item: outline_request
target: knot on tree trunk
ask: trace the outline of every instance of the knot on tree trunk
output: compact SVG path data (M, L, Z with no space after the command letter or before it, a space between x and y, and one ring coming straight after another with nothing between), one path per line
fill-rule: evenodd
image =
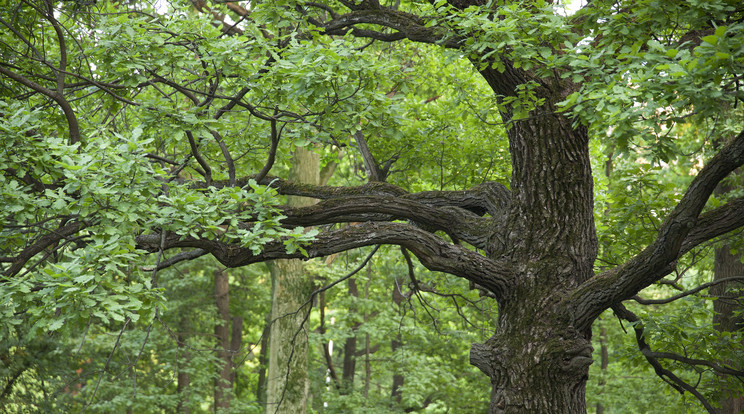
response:
M486 344L475 343L471 345L470 356L470 361L471 365L475 366L485 373L489 378L493 378L494 372L493 363L492 359L493 355L493 349Z

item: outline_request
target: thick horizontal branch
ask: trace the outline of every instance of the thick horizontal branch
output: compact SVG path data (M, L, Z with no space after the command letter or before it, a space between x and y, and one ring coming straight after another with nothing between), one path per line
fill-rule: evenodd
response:
M188 238L181 240L179 235L169 233L165 239L165 248L198 248L208 251L226 267L238 267L270 260L292 258L301 259L319 257L371 245L384 244L401 245L416 255L424 266L431 270L445 272L464 278L477 284L494 293L497 297L501 297L511 277L510 272L497 262L458 245L454 245L435 235L412 225L400 223L383 223L367 222L341 229L322 233L313 241L305 247L307 257L298 251L288 254L282 241L274 241L265 245L260 254L254 254L251 249L214 240ZM137 236L138 248L153 251L159 250L161 245L161 236L157 234Z
M389 196L400 196L408 193L401 188L388 183L378 182L371 182L360 186L352 187L343 186L339 187L296 183L277 177L268 175L257 182L259 185L268 186L277 190L278 194L306 197L320 199L328 199L352 196L368 195ZM257 177L254 175L239 177L236 181L237 186L244 187L248 186L249 181ZM218 188L226 187L230 184L225 180L221 181L214 181L211 186ZM197 187L207 187L206 183L197 183Z
M742 201L737 199L725 206L700 216L700 214L712 192L721 180L744 163L744 130L708 162L691 183L681 201L664 221L654 242L626 263L588 280L569 298L576 313L577 325L583 328L589 327L594 319L604 310L630 298L667 274L673 269L675 261L688 250L704 241L740 227L742 222Z
M428 191L406 195L402 197L414 200L424 204L436 207L443 207L448 206L459 207L479 215L489 214L494 217L499 217L505 214L508 210L511 198L511 193L504 185L494 182L486 182L467 190L455 191Z
M425 18L396 10L381 8L371 8L373 9L354 10L349 13L338 16L323 24L315 23L324 29L324 33L328 35L344 35L350 32L357 37L362 37L385 41L395 41L403 39L424 43L439 43L450 48L456 48L460 47L462 39L453 35L442 28L437 26L426 26L427 22ZM394 34L358 28L357 25L376 25L395 30Z
M740 227L744 226L744 196L730 201L724 205L701 215L700 216L696 225L689 233L682 244L681 249L682 254L688 252L702 243L729 232Z
M258 184L272 187L280 194L306 197L324 200L363 196L377 196L416 201L425 205L435 207L459 207L481 216L487 213L494 217L501 217L506 213L510 203L511 192L503 185L495 182L487 182L467 190L455 191L428 191L416 193L409 193L400 187L384 182L371 182L360 186L348 187L321 186L309 184L300 184L271 176L266 176ZM237 186L245 187L254 176L248 176L236 179ZM228 181L214 181L211 186L219 187L228 186ZM206 183L200 183L199 187L206 187Z
M307 207L287 209L282 212L288 217L282 220L283 224L291 225L310 226L347 222L411 220L425 229L433 231L441 230L480 249L486 249L489 236L493 233L494 219L481 217L461 208L442 208L425 204L419 200L412 200L401 197L379 196L357 196L326 200L312 206Z

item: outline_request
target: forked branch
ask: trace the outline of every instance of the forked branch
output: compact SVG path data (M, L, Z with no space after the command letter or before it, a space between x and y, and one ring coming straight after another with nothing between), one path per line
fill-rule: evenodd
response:
M703 215L700 214L711 194L720 181L744 163L744 130L737 137L719 151L705 166L691 183L681 201L664 221L654 242L633 258L624 264L588 280L573 294L570 300L576 313L577 326L588 328L596 317L604 310L632 297L640 291L671 272L675 263L683 254L702 242L740 227L744 224L744 201L737 199L724 206Z

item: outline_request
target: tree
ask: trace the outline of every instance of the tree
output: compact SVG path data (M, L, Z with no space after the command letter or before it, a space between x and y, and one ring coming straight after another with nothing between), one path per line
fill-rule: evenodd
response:
M272 278L272 304L270 334L267 397L267 413L288 412L304 413L306 408L309 388L308 372L308 336L306 320L310 308L305 304L306 299L312 292L313 280L306 273L302 261L295 259L274 261L269 266ZM297 148L294 155L290 178L301 184L319 185L320 175L319 160L317 155L303 148ZM288 206L299 207L312 205L314 201L304 198L288 198Z
M639 319L621 304L674 271L677 261L698 246L744 225L744 198L738 196L717 207L707 202L718 183L744 163L744 130L735 130L731 141L714 152L703 144L735 127L744 54L744 9L737 1L592 1L572 15L545 1L361 1L295 2L290 0L243 6L199 3L174 10L161 16L139 5L101 4L88 13L81 4L27 1L1 12L8 32L2 45L3 105L3 202L9 215L3 229L3 274L10 303L3 315L12 325L31 318L34 336L61 329L63 323L81 323L88 310L108 309L120 316L152 318L152 307L131 299L156 295L140 267L146 261L153 272L208 253L229 268L278 259L320 257L368 245L401 245L429 269L461 277L498 302L498 322L489 341L471 346L470 361L492 380L490 412L584 412L587 375L592 360L591 325L607 308L635 323ZM410 148L447 144L435 136L443 130L422 128L428 112L420 91L399 97L411 83L405 65L427 65L425 55L406 61L409 42L426 44L425 53L470 63L490 90L491 98L464 98L464 104L480 104L458 113L439 114L455 130L479 131L457 118L479 120L481 148L506 135L511 166L509 186L490 180L466 189L447 186L443 163L438 185L418 186L404 180L343 187L300 184L267 175L276 156L311 141L327 147L348 147L358 131L377 138L368 145L390 172L397 163L424 166L431 158ZM646 232L648 243L611 268L595 272L598 247L591 145L595 141L667 166L683 159L672 126L685 122L708 123L710 137L701 135L694 176L678 184L672 205L661 211L658 228ZM308 207L280 207L276 194L321 199ZM711 413L715 408L693 387L676 377L679 389L693 393ZM268 139L279 124L288 130L280 144ZM462 159L477 159L477 149L462 150ZM481 161L471 161L468 170L491 169ZM54 295L54 304L45 304L39 292ZM324 226L316 232L304 232L308 226ZM452 82L472 76L462 72ZM640 346L643 330L636 324Z
M736 332L741 329L742 323L741 310L742 306L740 289L736 287L744 282L744 263L742 254L736 250L732 250L731 244L724 243L716 248L714 254L714 278L712 282L716 283L710 290L711 295L715 296L713 322L714 328L722 332ZM737 413L744 410L744 397L724 385L721 389L720 399L723 413ZM721 182L716 190L717 195L724 195L728 192L735 191L730 181L736 180L740 182L741 172L731 176L729 182ZM726 362L736 368L737 364L733 361Z

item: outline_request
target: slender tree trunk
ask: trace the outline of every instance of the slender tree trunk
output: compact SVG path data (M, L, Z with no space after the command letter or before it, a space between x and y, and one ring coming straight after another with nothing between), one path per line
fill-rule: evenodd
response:
M231 380L232 386L234 393L238 388L238 371L237 373L235 362L233 357L239 352L242 346L243 324L243 317L230 316L232 324L231 329L230 349L231 361Z
M405 379L399 367L398 366L393 375L393 380L391 394L391 401L400 406L402 402L402 386L404 385ZM400 289L402 283L402 279L396 277L394 280L394 284L392 294L392 300L400 315L400 308L405 298ZM391 350L394 355L402 346L402 340L399 330L391 340Z
M341 389L341 384L336 372L334 362L333 364L332 349L333 342L323 340L321 343L321 350L326 360L328 378L332 380L337 389ZM318 307L320 315L320 321L319 332L321 336L325 337L326 332L325 323L325 313L326 303L324 290L318 294Z
M307 326L304 322L308 307L303 305L312 291L312 282L305 272L303 262L299 260L274 260L269 265L272 278L272 299L267 396L267 413L281 413L304 414L306 410L309 388L308 371L308 353ZM289 179L295 182L319 185L319 157L310 151L298 147L295 152ZM315 204L315 200L298 197L288 197L288 206L299 207Z
M217 354L220 361L220 366L219 375L214 384L214 413L227 412L230 406L230 399L233 381L232 380L232 364L230 340L229 288L229 277L227 272L216 270L214 273L214 292L218 315L218 324L214 327L217 344Z
M188 352L186 349L179 360L177 379L177 388L178 398L177 413L190 414L190 407L188 403L188 396L190 381L190 375L184 368L188 361ZM189 320L186 316L182 316L179 321L179 331L177 336L178 346L179 348L187 349L181 344L184 344L187 336L186 333L190 328Z
M261 342L261 348L259 356L259 373L256 390L256 400L261 403L266 403L266 379L268 363L269 338L270 334L270 314L266 316L265 325L262 333Z
M370 337L369 333L365 333L365 378L364 389L363 393L366 400L368 398L371 382L371 363L370 356L371 354ZM367 267L368 276L367 281L365 285L365 293L364 298L367 299L369 298L369 293L370 283L372 276L371 271L371 267ZM365 311L363 318L365 325L369 320L369 314Z
M608 366L609 360L607 338L607 333L604 324L600 328L599 343L600 341L600 370L601 368L603 378L599 382L599 394L602 395L604 394L604 390L605 382L604 377L606 373ZM604 414L604 407L601 402L597 402L596 407L596 414Z
M357 341L356 332L360 324L356 322L352 327L353 334L345 341L343 351L343 361L342 384L341 394L344 395L353 393L356 363ZM347 282L349 295L354 298L358 298L359 296L358 289L354 278L350 278ZM354 309L350 309L352 312Z
M609 362L609 358L607 338L607 333L605 324L598 319L600 326L600 334L599 338L600 348L600 360L601 378L598 385L599 387L599 394L603 396L604 392L606 373ZM612 176L613 166L613 159L614 151L611 151L605 162L605 175L608 180L610 180ZM604 407L600 400L596 405L596 414L604 414ZM603 246L605 250L605 254L607 254L607 250L611 247L609 242L604 242ZM604 212L605 217L608 217L610 212L608 207Z

